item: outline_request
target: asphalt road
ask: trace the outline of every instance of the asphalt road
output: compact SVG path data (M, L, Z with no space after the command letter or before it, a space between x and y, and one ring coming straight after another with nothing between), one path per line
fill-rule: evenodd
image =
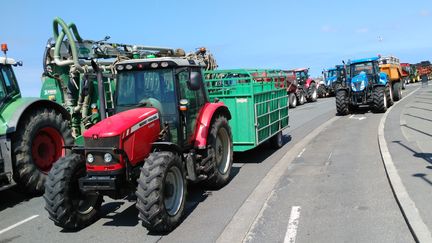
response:
M67 232L55 226L48 218L46 212L43 208L44 202L42 198L28 198L14 190L0 191L0 242L75 242L79 241L94 242L111 242L115 241L130 242L214 242L224 230L226 226L251 193L274 165L298 142L305 136L335 115L334 98L326 98L314 103L306 104L290 111L290 128L284 132L285 146L277 151L272 150L265 144L249 152L235 154L235 162L232 174L232 181L225 187L217 191L205 191L195 186L190 187L187 202L187 215L183 223L174 231L167 235L150 235L137 219L137 211L133 201L123 200L114 201L106 198L102 208L101 218L89 227L77 232Z
M384 169L377 140L377 132L382 114L376 114L363 110L356 114L342 117L317 136L314 141L308 144L298 155L272 192L260 215L255 221L245 240L247 242L324 242L414 242L413 238L395 199ZM411 85L403 94L411 93L417 85Z

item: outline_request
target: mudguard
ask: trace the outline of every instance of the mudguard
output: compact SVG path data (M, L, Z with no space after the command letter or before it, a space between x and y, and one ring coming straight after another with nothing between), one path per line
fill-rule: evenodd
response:
M386 85L388 81L388 75L386 73L382 72L380 72L379 75L379 79L378 83L381 85Z
M219 102L217 103L208 103L202 108L200 113L197 119L195 132L194 139L194 146L199 149L203 149L206 148L207 142L207 138L210 126L213 118L215 114L219 113L226 114L229 121L231 119L231 115L227 107L223 102Z
M36 98L19 98L7 106L2 112L3 119L7 120L7 126L6 133L10 133L15 132L22 115L34 109L49 108L53 109L61 113L66 119L70 119L70 115L64 107L52 101Z

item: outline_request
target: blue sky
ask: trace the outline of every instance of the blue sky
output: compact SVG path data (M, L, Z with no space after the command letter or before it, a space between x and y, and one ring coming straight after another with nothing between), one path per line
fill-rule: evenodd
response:
M41 84L42 56L47 39L52 36L52 20L57 16L62 17L67 23L75 21L83 39L101 39L107 35L111 36L110 41L115 42L182 48L188 51L201 46L205 46L212 51L217 59L220 68L281 68L310 67L312 75L319 75L322 69L340 63L342 59L359 58L380 54L385 55L396 55L404 62L418 62L422 60L432 59L432 2L428 0L406 1L395 0L331 1L293 0L278 1L274 0L260 1L211 0L203 1L188 0L142 1L52 1L8 0L2 2L2 14L3 24L0 30L0 42L7 42L9 46L9 56L24 62L24 66L16 69L17 76L24 96L38 96Z

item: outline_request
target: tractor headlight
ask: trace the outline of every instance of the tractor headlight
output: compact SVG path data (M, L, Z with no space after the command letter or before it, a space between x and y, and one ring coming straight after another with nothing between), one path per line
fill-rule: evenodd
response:
M112 162L113 158L111 154L109 153L105 153L104 155L104 159L105 163L109 163Z
M89 163L93 163L94 161L94 156L90 153L88 154L87 155L87 162Z
M356 91L356 88L354 82L351 82L351 89L354 91Z

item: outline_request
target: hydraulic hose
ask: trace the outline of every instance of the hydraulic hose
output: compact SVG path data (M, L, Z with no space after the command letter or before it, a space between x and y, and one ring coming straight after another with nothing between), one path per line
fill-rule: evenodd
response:
M74 38L70 30L71 28L78 42L82 40L78 33L76 26L72 23L68 26L61 18L57 17L53 21L54 37L56 40L54 52L54 62L59 66L64 66L74 64L76 68L80 71L84 70L79 63L77 50ZM71 51L73 60L60 60L60 48L65 35L67 36ZM62 26L62 31L59 35L58 25Z

